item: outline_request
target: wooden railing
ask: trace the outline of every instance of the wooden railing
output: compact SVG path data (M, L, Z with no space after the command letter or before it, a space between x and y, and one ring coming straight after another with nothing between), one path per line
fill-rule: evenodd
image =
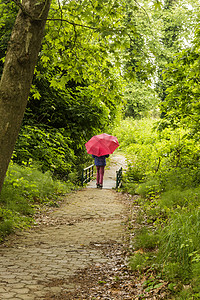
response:
M94 165L95 164L91 165L90 166L85 168L84 170L83 168L81 182L81 183L83 187L84 183L87 183L91 181L91 180L94 176Z
M116 172L116 189L120 187L122 183L122 167L117 171Z
M90 182L94 177L95 176L94 172L94 168L95 168L94 164L88 167L84 168L82 172L81 184L82 186L86 183ZM122 181L122 167L117 171L116 172L116 189L120 187L121 187Z

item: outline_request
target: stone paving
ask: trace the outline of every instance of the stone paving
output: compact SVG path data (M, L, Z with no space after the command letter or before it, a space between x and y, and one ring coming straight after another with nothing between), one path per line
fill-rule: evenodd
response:
M52 211L48 216L49 220L48 225L42 224L24 232L20 232L8 239L4 244L0 246L0 299L4 300L8 299L13 300L32 300L45 299L45 295L49 293L56 295L63 291L73 290L74 286L68 279L75 274L79 270L83 269L90 265L99 265L106 262L109 259L96 247L90 247L91 244L98 245L105 242L122 243L124 236L124 220L126 213L126 207L120 198L120 194L111 189L102 189L86 188L66 196L60 207ZM107 175L110 185L114 178L111 178L112 167L105 172L105 183ZM63 283L58 285L55 284L56 280L63 281Z

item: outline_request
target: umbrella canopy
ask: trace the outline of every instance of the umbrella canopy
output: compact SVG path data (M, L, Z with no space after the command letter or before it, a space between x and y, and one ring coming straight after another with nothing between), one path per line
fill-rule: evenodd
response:
M118 141L116 137L105 133L102 134L93 136L85 145L86 147L87 153L92 154L96 156L101 156L109 154L112 154L114 151L119 145Z

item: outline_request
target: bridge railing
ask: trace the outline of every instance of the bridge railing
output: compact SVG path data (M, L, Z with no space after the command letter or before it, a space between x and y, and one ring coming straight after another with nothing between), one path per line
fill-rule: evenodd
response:
M83 187L84 183L88 183L89 182L93 179L94 175L94 164L90 165L90 166L83 169L82 174L81 183Z
M84 184L84 183L88 183L89 182L94 178L95 174L95 165L93 164L88 167L84 168L82 172L81 183L82 187ZM120 187L121 187L122 183L122 166L120 169L116 171L116 189Z
M121 187L122 183L122 166L120 169L116 171L116 189L120 187Z

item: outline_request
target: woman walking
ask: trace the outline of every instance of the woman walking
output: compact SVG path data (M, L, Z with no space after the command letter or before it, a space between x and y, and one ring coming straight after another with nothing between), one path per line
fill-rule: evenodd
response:
M102 190L103 184L104 169L106 165L106 158L110 157L109 156L109 154L106 155L102 156L98 156L92 155L92 157L96 160L94 161L96 168L97 172L96 181L97 188L101 188Z

